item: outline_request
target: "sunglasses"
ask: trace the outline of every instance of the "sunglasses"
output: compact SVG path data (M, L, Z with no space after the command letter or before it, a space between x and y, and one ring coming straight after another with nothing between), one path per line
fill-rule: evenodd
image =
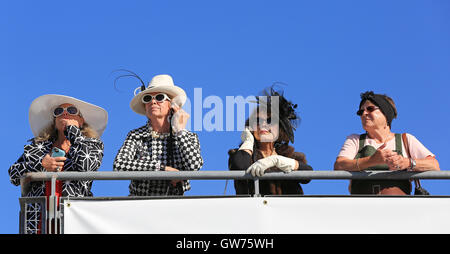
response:
M273 125L277 123L270 117L268 118L263 118L257 117L256 120L255 124L260 125L258 126L263 126L264 124L269 125Z
M359 116L361 116L364 112L365 111L369 112L370 113L380 108L373 106L369 106L364 109L362 109L358 110L356 114Z
M269 125L271 125L272 121L272 120L270 117L265 119L264 118L260 118L256 119L259 121L257 122L261 124L265 123Z
M58 107L54 109L53 114L54 117L57 117L63 114L64 111L71 115L79 115L80 113L78 109L74 106L70 106L68 107Z
M154 99L158 102L164 102L162 101L166 100L170 101L170 99L167 95L163 93L160 93L153 96L149 94L145 94L142 98L142 102L145 104L149 103Z

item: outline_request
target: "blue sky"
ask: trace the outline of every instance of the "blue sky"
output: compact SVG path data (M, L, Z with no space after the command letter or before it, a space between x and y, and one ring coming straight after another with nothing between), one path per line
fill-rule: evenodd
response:
M32 100L41 95L52 93L68 95L99 105L109 111L109 122L102 138L105 144L105 154L100 171L111 171L114 158L128 131L143 125L146 119L130 110L129 105L138 82L132 79L123 79L119 84L120 93L114 89L112 70L124 68L137 72L147 83L156 74L171 74L177 85L182 86L190 97L196 88L202 88L203 97L218 96L225 102L225 96L254 95L275 82L283 82L286 97L299 105L298 110L302 120L296 132L294 148L306 154L309 164L316 170L331 170L337 154L347 135L363 132L356 113L360 93L369 90L389 95L395 100L399 114L393 125L393 132L407 132L414 135L437 156L442 170L449 170L448 146L450 142L448 112L450 108L448 97L450 90L450 3L446 1L325 1L196 1L82 1L0 1L0 72L2 120L1 137L3 142L0 181L1 198L0 233L17 233L20 189L9 182L8 168L23 153L23 147L32 136L28 121L28 110ZM227 151L240 143L240 131L198 131L205 163L202 170L227 170ZM347 181L329 180L317 180L303 186L306 194L347 194ZM93 190L94 196L126 196L128 192L128 181L94 182ZM220 195L224 193L225 181L192 181L192 190L185 195ZM444 180L427 180L421 184L433 194L447 196L449 183ZM234 194L232 182L228 183L227 194ZM212 108L203 108L204 115Z

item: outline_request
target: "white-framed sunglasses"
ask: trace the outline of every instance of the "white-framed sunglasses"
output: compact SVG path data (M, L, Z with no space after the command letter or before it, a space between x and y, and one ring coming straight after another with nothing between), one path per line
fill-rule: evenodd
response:
M153 96L150 94L145 94L142 98L142 102L145 104L149 103L154 99L158 102L163 102L165 100L171 101L167 94L161 93L160 93Z
M58 107L53 110L53 116L56 117L57 117L63 114L64 111L71 115L81 115L80 111L74 106L70 106L66 107Z

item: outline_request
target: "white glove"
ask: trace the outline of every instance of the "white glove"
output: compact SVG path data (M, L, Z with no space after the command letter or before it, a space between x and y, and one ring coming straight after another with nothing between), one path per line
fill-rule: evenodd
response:
M185 129L186 127L187 122L190 116L189 114L182 109L180 108L174 108L174 112L175 111L172 118L172 128L175 133L177 133L180 131Z
M254 163L248 168L246 172L250 173L254 176L263 176L266 170L272 167L275 167L281 170L286 173L290 172L294 169L296 164L294 159L293 159L279 155L273 155L259 160Z
M254 137L253 135L248 128L247 126L244 131L241 134L241 139L243 143L242 144L239 149L240 150L251 150L253 153Z
M182 96L175 96L171 101L171 108L173 109L174 113L172 119L171 118L172 123L172 127L174 132L177 133L180 131L185 129L188 120L190 116L190 115L181 108L181 105L186 101L186 97Z

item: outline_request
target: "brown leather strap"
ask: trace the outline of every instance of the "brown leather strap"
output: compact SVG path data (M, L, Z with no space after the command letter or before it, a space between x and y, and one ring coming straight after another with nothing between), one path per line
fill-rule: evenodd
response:
M409 145L407 140L406 133L403 133L402 136L403 141L405 148L408 158L411 158L409 149ZM416 186L419 187L421 187L420 181L417 179L414 180Z
M403 143L405 147L406 152L409 159L411 157L410 155L408 142L407 140L406 133L403 133L402 135Z

